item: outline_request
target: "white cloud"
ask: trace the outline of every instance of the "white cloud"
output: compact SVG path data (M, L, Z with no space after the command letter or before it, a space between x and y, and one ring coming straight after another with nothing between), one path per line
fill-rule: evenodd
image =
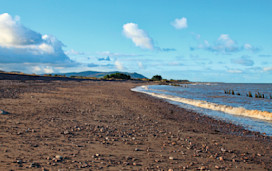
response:
M118 53L108 51L105 51L101 52L97 52L97 54L102 56L117 57L130 57L143 56L141 55L132 54Z
M244 48L248 50L250 50L252 47L252 45L248 44L244 44Z
M138 62L138 67L142 69L143 67L144 69L142 62Z
M265 71L272 71L272 67L266 67L262 69Z
M188 27L187 22L187 18L184 17L179 19L178 18L176 19L171 23L172 25L173 26L177 29L184 29Z
M117 61L115 61L115 67L119 70L123 70L124 68L121 62Z
M233 73L242 73L242 71L240 70L229 70L226 72Z
M69 55L85 55L85 53L83 52L79 52L73 49L70 50L64 52L66 53L64 54Z
M47 73L47 74L51 73L55 72L54 71L53 67L49 66L36 66L32 67L33 74L34 73L39 74L43 73Z
M39 73L42 69L38 66L34 66L33 69L34 74L35 73Z
M128 23L123 25L123 32L127 38L131 39L136 46L144 49L148 49L152 50L154 47L152 40L147 34L144 30L138 28L138 25L134 23Z
M52 67L46 66L48 67L43 68L44 72L47 73L53 73L54 71Z
M42 41L41 36L42 35L29 29L23 26L19 23L19 18L15 19L14 19L7 13L5 13L0 15L0 28L1 32L0 37L0 45L9 47L12 46L31 45L39 43L43 42Z
M238 64L246 66L253 66L254 65L254 61L248 58L250 57L246 56L243 56L241 57L236 59L232 59L231 62L235 64Z
M0 63L37 63L60 64L60 65L67 64L71 64L73 63L67 55L63 53L62 47L64 46L62 42L58 40L53 36L47 35L43 35L28 28L27 28L20 23L20 18L18 17L13 18L7 13L3 13L5 14L0 14Z
M241 49L234 40L231 39L228 34L221 34L217 40L214 44L210 44L206 39L204 42L204 43L199 45L198 48L200 49L204 49L215 52L233 52L240 51Z
M197 46L199 47L191 47L191 50L199 49L203 49L214 52L221 52L226 53L235 52L239 52L243 50L249 50L247 51L257 52L261 50L257 47L255 47L248 43L246 43L243 45L239 45L237 42L230 38L231 37L227 34L221 34L218 38L214 43L210 43L206 40L203 40L205 41Z
M259 51L260 49L251 45L251 44L246 43L246 45L245 43L243 48L246 50L252 51L255 52Z

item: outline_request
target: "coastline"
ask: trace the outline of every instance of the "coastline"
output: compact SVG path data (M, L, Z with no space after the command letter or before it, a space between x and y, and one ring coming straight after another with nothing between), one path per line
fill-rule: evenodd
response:
M84 81L68 80L64 81L58 80L27 80L21 81L18 77L18 80L0 80L1 89L0 108L11 114L5 115L0 115L1 130L0 139L1 144L0 163L0 170L16 170L34 168L43 168L47 170L66 169L117 170L121 169L136 170L170 169L177 170L187 169L191 170L200 169L228 169L232 170L239 169L268 170L272 165L270 161L272 156L271 143L271 138L264 136L259 133L248 131L239 126L217 120L186 110L157 98L131 91L131 88L142 85L144 82L120 81ZM55 155L60 155L63 159L58 159Z

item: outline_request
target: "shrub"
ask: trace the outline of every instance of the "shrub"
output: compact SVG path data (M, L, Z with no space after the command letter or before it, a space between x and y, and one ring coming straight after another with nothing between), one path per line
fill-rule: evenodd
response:
M161 81L162 79L163 78L159 75L154 75L151 79L154 81Z
M115 79L121 79L128 80L132 78L130 77L132 76L121 73L115 73L113 74L112 74L104 76L104 79L114 78Z

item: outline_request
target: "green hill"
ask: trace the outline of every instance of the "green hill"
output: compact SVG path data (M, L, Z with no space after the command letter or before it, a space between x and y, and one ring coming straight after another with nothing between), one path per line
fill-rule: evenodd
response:
M132 76L130 77L136 79L141 79L146 78L146 77L142 75L135 72L133 73L125 72L114 71L110 72L106 72L90 71L84 71L82 72L78 72L62 73L55 73L51 75L53 75L57 74L58 75L65 75L67 77L74 76L91 77L101 78L105 76L105 75L117 73L118 72L118 73L122 73L128 75Z

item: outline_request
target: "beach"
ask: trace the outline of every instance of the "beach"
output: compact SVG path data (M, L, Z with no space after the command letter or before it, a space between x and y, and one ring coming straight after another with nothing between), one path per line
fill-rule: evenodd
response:
M25 170L29 169L46 170L77 170L188 170L250 170L270 170L272 166L272 149L271 137L255 132L248 131L239 126L210 118L168 103L160 99L136 92L131 91L132 88L143 85L156 84L151 82L135 81L117 81L83 80L25 76L2 74L0 82L0 109L8 113L0 114L0 170Z

